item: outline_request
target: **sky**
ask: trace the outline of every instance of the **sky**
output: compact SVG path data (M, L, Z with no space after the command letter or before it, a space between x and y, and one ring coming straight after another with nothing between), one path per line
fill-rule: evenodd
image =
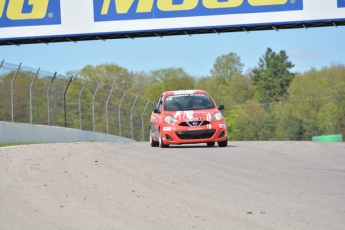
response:
M68 71L77 71L88 65L94 66L106 63L113 63L135 72L143 71L147 72L158 69L174 67L183 68L185 72L197 78L210 75L210 71L217 57L232 52L238 55L244 65L243 74L257 66L259 60L270 46L274 52L285 50L290 60L295 66L291 71L304 73L312 68L320 69L333 63L340 63L345 64L345 26L339 27L326 27L302 29L294 29L244 32L198 35L183 35L177 36L128 39L122 39L74 42L66 42L46 44L30 44L18 46L0 46L0 61L4 60L7 63L30 67L64 75Z

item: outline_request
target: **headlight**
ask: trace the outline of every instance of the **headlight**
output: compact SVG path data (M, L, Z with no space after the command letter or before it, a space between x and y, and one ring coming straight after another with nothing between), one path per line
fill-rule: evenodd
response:
M164 119L164 122L167 124L174 124L178 121L173 117L168 115L166 115Z
M213 121L219 121L223 120L223 117L221 113L219 112L218 112L214 114L212 118Z

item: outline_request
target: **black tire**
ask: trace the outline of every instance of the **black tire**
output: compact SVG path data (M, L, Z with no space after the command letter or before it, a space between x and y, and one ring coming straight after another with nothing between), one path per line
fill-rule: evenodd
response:
M159 142L158 141L154 141L152 137L152 132L151 127L149 132L150 134L150 143L151 147L158 147L159 146Z
M208 147L213 147L215 144L215 142L210 142L206 143Z
M163 143L161 132L160 134L159 132L159 146L162 148L166 148L170 146Z
M221 147L226 147L228 142L227 139L224 141L218 142L218 146Z

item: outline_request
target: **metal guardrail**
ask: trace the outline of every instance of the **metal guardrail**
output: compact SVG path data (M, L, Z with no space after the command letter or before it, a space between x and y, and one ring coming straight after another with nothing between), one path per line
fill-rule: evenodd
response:
M140 141L148 140L149 130L148 130L151 111L147 109L151 102L142 100L138 95L134 95L116 86L107 84L102 85L98 82L93 82L83 79L76 79L71 76L65 76L60 74L23 66L7 63L3 61L0 64L0 120L13 122L65 127L98 132L125 137Z

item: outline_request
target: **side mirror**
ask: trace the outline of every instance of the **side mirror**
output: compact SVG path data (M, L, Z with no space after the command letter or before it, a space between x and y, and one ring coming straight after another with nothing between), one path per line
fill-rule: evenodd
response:
M160 113L160 111L156 108L155 107L153 112L156 113Z
M219 110L224 110L225 108L226 107L222 104L219 104L218 109Z

